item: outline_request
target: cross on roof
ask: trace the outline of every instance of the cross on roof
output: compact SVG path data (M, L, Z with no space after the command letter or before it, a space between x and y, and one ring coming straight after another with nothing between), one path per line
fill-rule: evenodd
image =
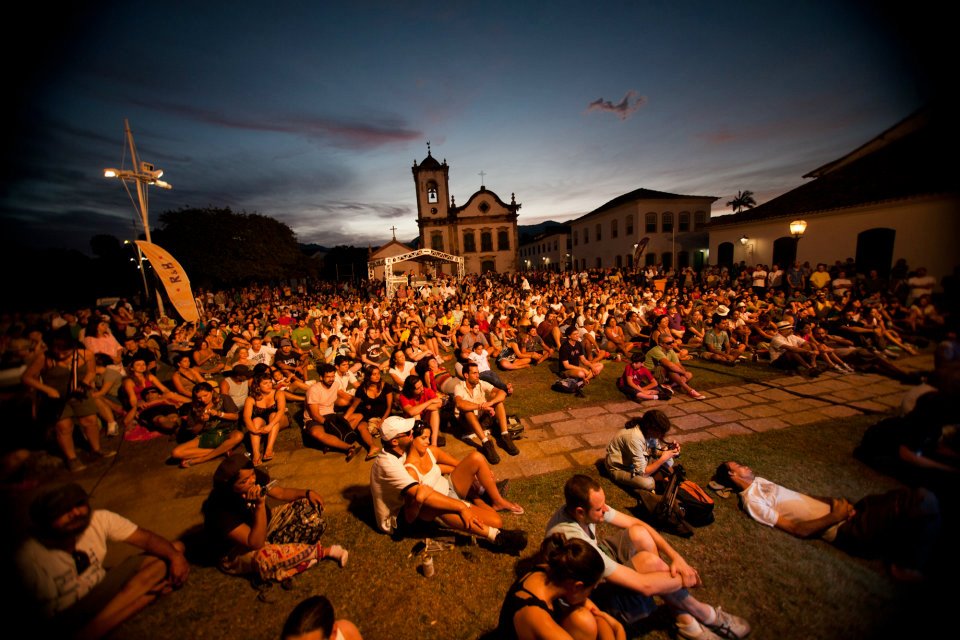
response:
M395 242L396 238L395 232L397 228L394 226L390 227L390 228L393 234L393 239Z
M484 178L486 174L482 169L478 174L481 178L481 188L484 188Z

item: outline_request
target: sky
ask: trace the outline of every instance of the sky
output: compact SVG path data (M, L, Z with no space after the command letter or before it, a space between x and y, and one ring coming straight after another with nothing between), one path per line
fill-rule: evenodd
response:
M418 235L412 165L428 153L450 165L450 191L461 205L483 184L506 201L515 193L522 225L574 219L635 188L718 197L712 215L730 212L726 204L739 190L751 190L760 204L804 182L802 175L849 152L904 118L937 96L937 32L948 24L913 2L914 14L885 14L880 3L845 0L797 2L500 2L276 2L106 2L53 11L40 3L18 24L9 24L4 46L8 67L8 134L3 156L0 208L3 237L29 247L69 247L89 253L89 237L104 233L130 240L141 233L133 206L120 182L103 178L104 167L128 167L123 125L128 118L142 159L162 169L173 190L150 189L150 223L166 210L210 206L270 215L289 225L304 244L378 246L391 239L390 226L402 242Z

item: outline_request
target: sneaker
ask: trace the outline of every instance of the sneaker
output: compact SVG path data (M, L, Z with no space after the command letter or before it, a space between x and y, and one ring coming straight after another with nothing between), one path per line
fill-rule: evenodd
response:
M722 640L722 637L716 634L704 625L697 623L695 628L699 631L695 631L688 627L682 627L678 625L677 627L678 636L690 640Z
M481 450L490 465L497 465L500 461L500 456L496 451L492 440L489 439L481 444Z
M508 432L502 432L499 437L499 441L500 447L506 451L509 455L514 456L519 455L520 451L514 443L511 434Z
M734 640L744 638L750 634L751 630L751 626L745 619L727 612L723 611L720 606L715 607L716 615L716 619L714 623L708 626L720 637Z
M112 422L107 425L106 432L107 437L116 437L119 432L119 428L117 422Z
M73 458L71 459L67 459L66 462L67 469L72 472L78 472L83 470L87 467L77 458Z
M519 555L526 547L528 543L526 532L519 530L501 529L496 538L493 544L501 551L510 555Z

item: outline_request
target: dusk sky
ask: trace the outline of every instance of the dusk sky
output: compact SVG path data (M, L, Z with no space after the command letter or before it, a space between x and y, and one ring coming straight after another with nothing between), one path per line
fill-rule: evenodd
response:
M913 112L933 97L932 51L915 47L911 18L882 16L867 2L487 2L324 3L320 2L100 2L55 16L51 7L34 9L22 27L31 47L14 46L15 24L8 25L6 56L16 90L10 103L12 132L5 147L0 205L4 236L32 246L66 246L89 252L89 237L98 233L135 238L134 211L120 183L102 178L103 167L119 167L124 158L123 119L129 118L142 159L163 168L173 191L151 189L151 220L169 208L214 206L270 215L290 225L302 242L380 246L395 224L400 241L418 235L411 165L424 158L429 140L436 158L450 163L450 190L460 205L484 183L507 202L513 192L521 204L520 224L573 219L626 192L639 188L718 197L714 216L738 190L751 189L760 204L804 182L801 175L852 150Z

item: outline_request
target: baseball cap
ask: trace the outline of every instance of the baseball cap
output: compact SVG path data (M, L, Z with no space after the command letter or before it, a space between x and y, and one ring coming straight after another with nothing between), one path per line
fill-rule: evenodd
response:
M399 436L412 430L416 422L416 418L405 418L398 416L391 416L382 421L380 428L381 434L381 439L385 441L389 441Z

